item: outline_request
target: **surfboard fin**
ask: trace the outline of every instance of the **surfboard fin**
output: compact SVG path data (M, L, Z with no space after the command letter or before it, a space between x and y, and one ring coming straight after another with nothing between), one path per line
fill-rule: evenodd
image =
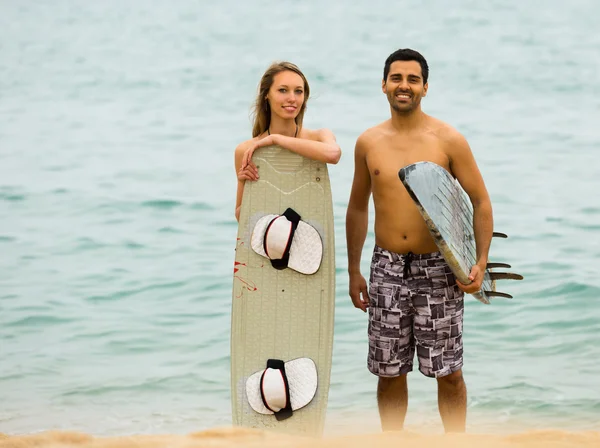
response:
M494 291L484 291L487 296L490 297L501 297L509 299L512 299L513 297L512 295L505 293Z
M523 276L519 274L507 272L490 272L489 275L492 280L523 280Z
M493 237L506 238L508 238L508 235L504 233L498 232L493 232Z
M487 269L498 268L511 268L511 265L504 263L492 262L487 264Z

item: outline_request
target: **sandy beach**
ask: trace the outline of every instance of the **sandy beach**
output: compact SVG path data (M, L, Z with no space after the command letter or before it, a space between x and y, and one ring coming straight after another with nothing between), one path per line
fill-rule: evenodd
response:
M569 432L560 430L537 430L502 435L494 434L469 434L431 435L407 431L395 433L338 436L315 439L290 436L255 430L223 427L184 435L141 435L114 437L95 437L83 433L55 431L29 435L11 436L0 434L0 448L124 448L128 447L143 448L156 448L160 447L183 448L209 447L213 448L237 447L286 448L349 448L402 446L404 448L437 448L441 446L445 448L473 448L478 447L495 448L514 447L531 448L596 447L600 446L600 431Z

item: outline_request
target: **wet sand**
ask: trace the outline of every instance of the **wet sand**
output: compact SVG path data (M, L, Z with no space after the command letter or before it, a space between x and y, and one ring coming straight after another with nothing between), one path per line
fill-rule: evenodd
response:
M426 434L408 431L402 432L338 436L315 439L284 435L264 431L224 427L183 435L139 435L112 437L96 437L83 433L60 431L51 431L28 435L10 435L0 434L0 448L124 448L128 447L143 448L156 448L160 447L179 448L213 447L217 448L234 447L295 448L342 448L385 447L396 446L404 448L460 448L473 448L478 447L493 448L516 447L529 448L600 447L600 431L571 432L560 430L545 430L525 431L508 434Z

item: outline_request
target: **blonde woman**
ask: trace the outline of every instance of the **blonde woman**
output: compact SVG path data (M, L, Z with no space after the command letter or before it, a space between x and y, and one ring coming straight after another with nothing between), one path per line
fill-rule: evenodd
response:
M341 150L333 133L328 129L311 130L303 127L303 120L310 91L306 78L297 66L289 62L278 62L271 65L262 76L254 108L253 138L238 145L235 151L235 165L238 181L235 215L238 221L242 200L245 181L254 181L258 179L258 171L251 159L255 150L263 146L277 145L308 158L326 163L337 164L341 155Z

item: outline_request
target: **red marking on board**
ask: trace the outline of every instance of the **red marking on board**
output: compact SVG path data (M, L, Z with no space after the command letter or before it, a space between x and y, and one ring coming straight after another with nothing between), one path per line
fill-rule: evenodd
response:
M240 265L243 266L247 267L248 266L244 263L239 262L235 261L234 263L234 273L237 273L239 269L240 268L235 267L236 266Z
M243 294L244 290L247 290L251 292L258 290L255 283L251 281L245 279L239 275L234 275L234 280L235 279L239 280L242 284L239 295L236 295L236 298L240 298ZM239 271L240 267L247 267L247 264L242 262L234 261L234 274L235 274Z
M235 298L240 298L243 294L244 290L249 290L247 291L253 292L258 290L254 282L248 281L239 276L234 276L234 278L238 279L241 283L242 281L242 286L240 290L240 294L235 296L237 297Z

